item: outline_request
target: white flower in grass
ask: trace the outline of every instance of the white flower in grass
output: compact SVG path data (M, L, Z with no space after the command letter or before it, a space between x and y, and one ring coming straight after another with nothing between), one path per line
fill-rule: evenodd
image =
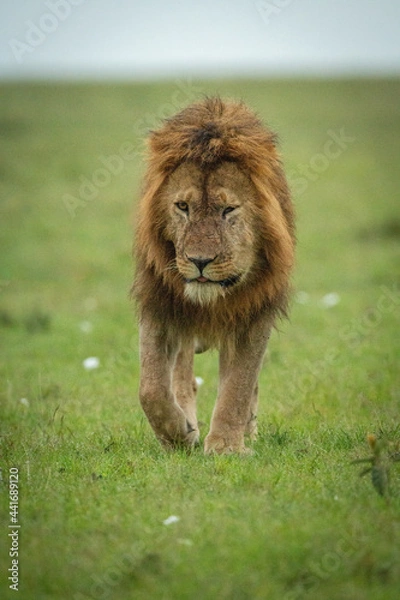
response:
M83 361L83 365L86 370L93 370L98 368L100 364L100 362L99 358L95 357L88 357Z
M323 297L321 301L323 306L326 308L330 308L337 305L340 301L341 299L339 295L335 292L332 292L327 294Z
M300 304L304 305L309 303L310 299L310 297L308 293L304 291L298 291L295 297L295 301L299 304Z
M29 400L26 398L21 398L20 400L20 404L22 404L24 406L29 407Z
M175 515L172 515L163 521L163 524L168 526L174 523L176 523L180 521L180 517Z
M180 538L177 540L178 544L179 544L190 547L191 546L193 546L193 544L192 540L184 538Z
M195 379L197 386L199 386L199 388L202 384L203 386L204 381L202 377L196 376Z
M91 322L89 321L81 321L79 325L79 329L84 333L91 333L93 329L93 326Z

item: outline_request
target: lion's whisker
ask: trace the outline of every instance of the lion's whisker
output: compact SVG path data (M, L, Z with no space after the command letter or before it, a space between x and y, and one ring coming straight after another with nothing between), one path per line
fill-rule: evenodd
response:
M169 271L171 272L178 271L178 267L177 267L175 259L174 259L168 263L164 268L165 273L166 272Z

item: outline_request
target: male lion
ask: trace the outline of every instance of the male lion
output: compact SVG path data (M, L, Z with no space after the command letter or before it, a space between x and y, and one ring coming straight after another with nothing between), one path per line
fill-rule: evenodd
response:
M268 338L276 317L286 315L290 275L294 253L293 211L287 184L276 149L276 138L243 103L224 102L217 98L208 98L188 107L164 122L162 128L150 134L148 167L140 209L136 240L137 269L133 292L140 309L140 355L141 365L140 402L159 441L168 448L180 445L191 447L199 442L199 433L196 412L196 386L193 376L193 354L211 347L218 347L220 372L218 396L205 446L206 453L246 452L244 435L256 436L257 380Z

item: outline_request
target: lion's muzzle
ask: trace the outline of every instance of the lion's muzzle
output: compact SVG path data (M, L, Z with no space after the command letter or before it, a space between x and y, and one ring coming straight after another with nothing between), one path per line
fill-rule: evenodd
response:
M227 288L232 286L239 282L240 278L240 275L233 275L228 277L224 277L220 279L213 276L207 272L205 270L207 266L215 261L217 257L207 258L192 257L186 255L186 259L197 267L198 271L198 276L195 275L190 277L185 277L185 282L188 284L196 282L202 284L211 284L218 285L222 288Z

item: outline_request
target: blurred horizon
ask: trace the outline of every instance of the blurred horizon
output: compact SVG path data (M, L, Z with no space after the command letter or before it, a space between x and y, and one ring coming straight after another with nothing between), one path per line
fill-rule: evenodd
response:
M400 75L400 4L389 0L366 3L362 0L321 0L317 3L310 0L224 0L196 2L192 0L172 0L166 3L161 0L120 1L116 4L100 0L26 0L0 5L0 80L126 80L137 81L186 77L198 78L313 77L372 77Z

